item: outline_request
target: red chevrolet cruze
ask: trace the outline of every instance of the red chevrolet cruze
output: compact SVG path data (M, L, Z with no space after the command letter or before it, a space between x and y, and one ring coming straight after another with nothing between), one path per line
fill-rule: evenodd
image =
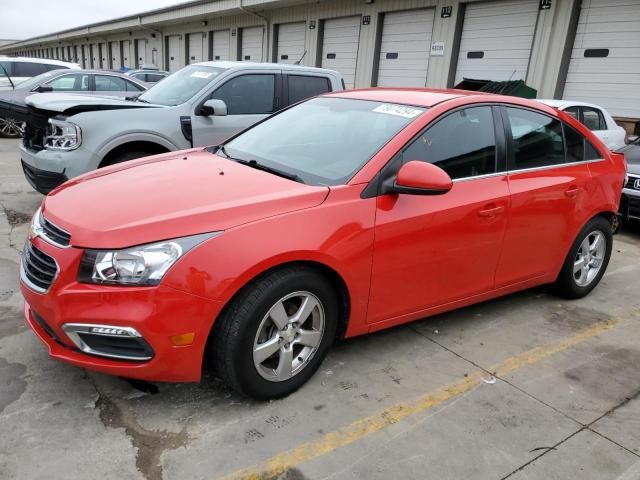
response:
M279 113L218 146L171 153L117 165L71 180L48 195L34 218L20 268L27 321L55 358L112 375L158 381L198 381L207 359L223 379L237 389L261 400L283 396L297 389L315 373L335 339L364 334L542 284L553 284L556 291L570 299L587 295L603 277L612 249L611 219L616 213L625 174L624 159L608 150L590 131L568 116L535 101L458 91L375 89L332 94L311 99Z

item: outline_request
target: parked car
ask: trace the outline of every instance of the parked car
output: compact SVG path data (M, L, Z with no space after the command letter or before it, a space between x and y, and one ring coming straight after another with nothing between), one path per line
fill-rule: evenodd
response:
M143 82L148 85L152 85L162 80L171 74L166 71L162 71L157 69L147 68L143 68L136 70L130 70L125 73L126 75L139 81Z
M80 69L79 64L47 59L42 59L27 57L16 57L0 56L0 89L11 89L23 81L51 70L66 69Z
M121 97L138 95L147 89L143 83L120 74L98 70L53 70L24 81L11 90L0 90L0 137L11 138L18 138L22 136L24 123L16 118L16 114L23 119L27 114L26 97L35 93L54 92L92 94L96 95Z
M610 150L614 150L625 145L626 132L623 127L619 126L608 112L602 107L589 103L566 100L538 100L548 105L561 110L575 118L589 128Z
M585 297L601 280L612 252L611 218L618 208L625 172L624 157L610 151L588 129L568 115L534 101L504 96L457 91L376 89L342 92L314 98L282 111L217 146L168 153L115 166L71 180L48 195L35 216L22 258L21 275L27 322L56 359L113 375L159 381L199 381L204 360L212 361L216 372L233 387L260 400L288 395L307 381L317 370L335 339L368 333L549 282L565 298Z
M624 155L627 163L627 179L622 194L620 213L620 219L623 223L631 220L636 221L640 221L640 137L635 137L625 146L617 151Z
M97 168L149 155L192 147L216 144L281 109L310 96L342 89L342 79L338 73L330 70L299 66L242 62L205 62L187 66L149 89L133 101L55 94L37 94L26 99L32 113L25 117L26 129L22 145L20 149L26 178L36 190L46 193L68 179Z

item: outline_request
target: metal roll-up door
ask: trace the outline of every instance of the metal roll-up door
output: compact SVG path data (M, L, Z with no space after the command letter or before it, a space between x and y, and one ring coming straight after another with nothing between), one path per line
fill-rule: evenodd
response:
M99 56L100 58L98 44L90 44L90 52L91 56L90 60L91 68L99 68Z
M290 64L294 64L302 59L305 51L306 22L297 22L278 25L277 50L276 61L279 63Z
M455 79L456 85L464 78L495 80L525 80L534 37L539 5L538 0L511 0L471 3L466 5Z
M230 30L220 30L212 33L211 59L215 61L226 61L230 59L229 53L230 51Z
M148 39L136 39L137 52L137 56L136 63L138 67L142 67L143 65L148 64Z
M91 55L90 50L90 46L87 44L83 45L82 44L83 60L83 68L91 68L91 64L90 57Z
M263 44L264 30L262 26L259 27L241 28L241 45L240 60L243 61L262 62Z
M110 43L111 51L111 64L113 69L117 70L121 68L122 66L120 47L120 41L115 41Z
M123 40L122 43L122 62L124 67L130 68L134 65L131 44L131 40Z
M384 13L377 79L377 86L425 87L428 68L434 13L433 9L416 10Z
M205 49L204 44L206 36L203 32L196 32L188 34L188 60L190 64L193 63L202 62L204 59L204 53Z
M107 43L100 43L98 46L98 50L100 59L99 61L99 65L101 69L108 69L110 68L109 59L109 55L108 50Z
M170 73L178 70L184 66L184 53L181 47L182 41L180 35L172 35L167 37L168 49L167 48L168 56L168 66Z
M640 118L640 2L629 0L583 0L563 94L564 99L584 101L600 105L607 109L612 115L621 117Z
M322 46L322 55L321 66L325 68L336 70L342 75L347 88L353 88L355 84L355 77L357 62L359 44L361 17L359 16L324 20Z

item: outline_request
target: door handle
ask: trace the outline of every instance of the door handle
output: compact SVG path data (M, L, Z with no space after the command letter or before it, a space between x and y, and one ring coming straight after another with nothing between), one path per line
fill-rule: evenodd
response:
M487 218L490 217L494 217L503 213L505 209L503 206L498 206L494 205L489 205L487 206L483 209L478 212L479 217L483 217Z
M579 193L581 189L579 187L575 186L571 186L570 188L565 191L565 195L570 198L576 198Z

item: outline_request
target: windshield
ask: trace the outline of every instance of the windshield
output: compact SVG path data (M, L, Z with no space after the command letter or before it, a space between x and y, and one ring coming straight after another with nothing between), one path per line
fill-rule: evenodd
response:
M425 111L424 109L395 104L351 99L321 97L307 101L270 118L225 144L225 152L234 159L250 161L254 160L265 166L299 177L304 183L314 185L340 185L346 183L376 152L419 115Z
M137 98L141 101L160 105L173 106L183 104L199 92L226 69L216 67L210 67L195 65L186 67L167 77L155 85Z
M52 71L49 71L36 76L19 83L20 90L25 90L34 88L44 83L52 77L65 72L69 73L69 70L56 70Z

